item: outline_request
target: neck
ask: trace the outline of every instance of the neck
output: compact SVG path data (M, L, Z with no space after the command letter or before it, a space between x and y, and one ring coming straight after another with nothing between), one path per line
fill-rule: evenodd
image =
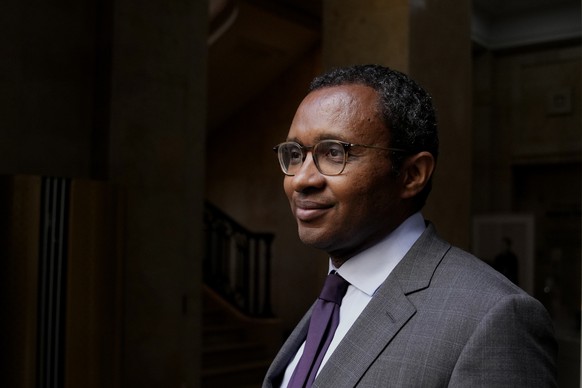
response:
M346 247L335 251L327 252L334 267L339 268L347 261L353 257L377 244L379 242L388 236L411 216L416 212L403 213L402 217L398 218L397 222L376 235L370 235L365 243L360 244L356 246Z

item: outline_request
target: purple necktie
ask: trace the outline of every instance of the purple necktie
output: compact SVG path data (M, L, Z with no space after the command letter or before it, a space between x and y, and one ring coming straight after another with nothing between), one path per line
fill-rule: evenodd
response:
M321 363L333 337L339 322L339 312L342 299L347 290L349 283L333 270L327 277L322 291L313 310L310 322L306 341L303 353L293 373L287 388L296 388L311 387Z

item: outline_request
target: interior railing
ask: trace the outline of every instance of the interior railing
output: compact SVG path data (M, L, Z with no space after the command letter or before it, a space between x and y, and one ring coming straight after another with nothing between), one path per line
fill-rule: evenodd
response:
M203 264L203 279L206 284L245 314L254 317L272 317L270 294L271 246L274 237L273 233L256 233L248 230L218 208L206 201L204 213L205 245Z

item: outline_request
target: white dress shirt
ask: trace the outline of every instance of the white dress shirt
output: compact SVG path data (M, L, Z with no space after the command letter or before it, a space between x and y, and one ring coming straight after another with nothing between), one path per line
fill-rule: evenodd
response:
M350 283L340 308L340 321L333 338L320 366L320 370L348 331L372 298L376 291L424 231L426 227L422 214L418 212L411 216L406 220L391 233L378 243L348 260L338 269L333 266L330 259L329 271L335 270ZM305 342L299 349L294 358L287 367L281 387L287 387L292 374L303 352Z

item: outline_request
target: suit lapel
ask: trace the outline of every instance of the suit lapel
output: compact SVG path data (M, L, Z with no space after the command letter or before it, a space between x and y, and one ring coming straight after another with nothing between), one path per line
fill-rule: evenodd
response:
M382 293L373 298L325 364L314 383L313 387L350 387L355 386L361 377L390 341L414 314L416 310L404 295L397 282L387 282L377 291Z
M263 388L270 387L279 387L287 366L291 361L306 338L309 325L309 321L315 302L297 325L291 334L285 342L268 369L263 386Z
M393 338L415 313L416 308L407 297L410 293L423 289L429 286L433 273L450 245L437 237L433 227L430 223L427 229L376 292L373 298L336 349L320 372L314 383L313 387L354 387L366 371L388 345Z

